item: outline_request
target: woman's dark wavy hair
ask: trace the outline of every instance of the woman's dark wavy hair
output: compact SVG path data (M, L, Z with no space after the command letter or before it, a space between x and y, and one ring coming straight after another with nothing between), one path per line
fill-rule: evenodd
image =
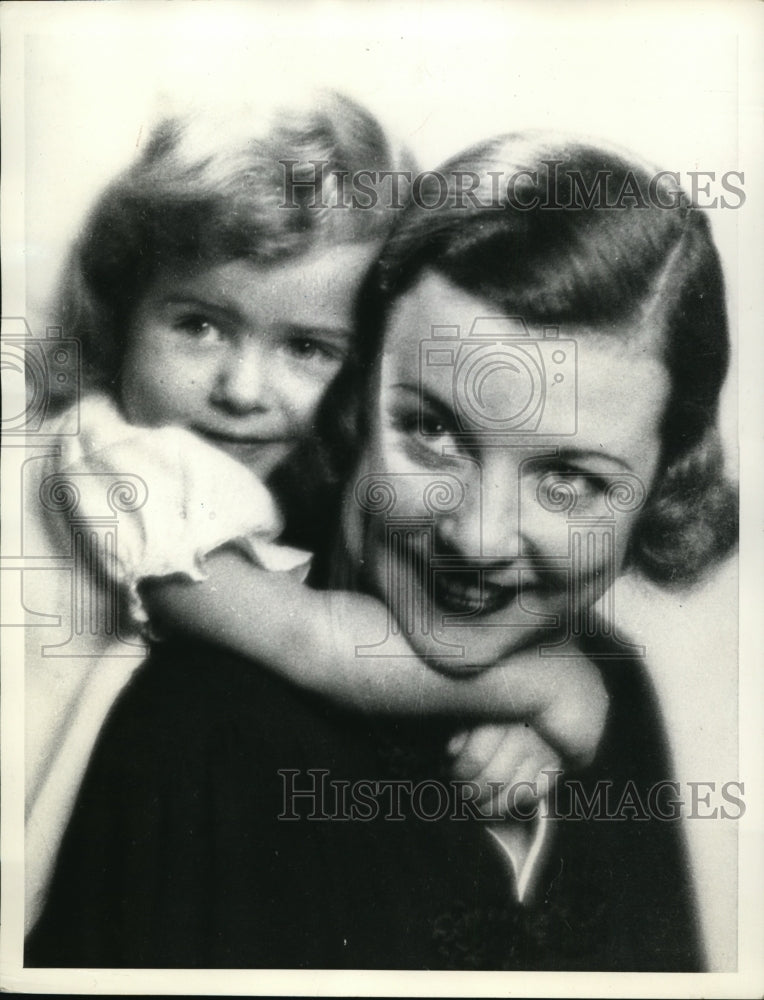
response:
M328 91L309 108L281 110L265 127L261 120L215 119L203 114L168 118L157 124L139 158L107 187L90 213L68 257L60 279L56 314L68 336L78 338L82 345L84 390L116 391L131 316L144 293L161 269L190 268L244 258L265 266L307 252L318 244L383 237L389 227L391 213L375 210L338 209L335 171L390 170L400 166L382 128L366 110L345 96ZM63 396L52 402L59 407L71 401ZM313 161L322 161L325 168L317 170Z
M520 315L530 323L589 325L603 332L650 304L661 322L664 358L672 389L662 425L662 453L657 477L632 536L627 562L660 585L689 585L732 550L737 540L737 492L726 479L718 423L719 396L728 366L729 342L723 275L707 219L688 199L671 174L660 174L622 151L539 132L504 135L475 146L445 163L421 188L419 197L404 210L365 286L359 306L364 377L354 387L347 382L327 405L336 414L345 401L344 423L363 439L368 433L368 405L386 324L396 300L413 287L425 268L436 271L463 290L485 300L506 315ZM359 452L341 444L347 474L349 457Z

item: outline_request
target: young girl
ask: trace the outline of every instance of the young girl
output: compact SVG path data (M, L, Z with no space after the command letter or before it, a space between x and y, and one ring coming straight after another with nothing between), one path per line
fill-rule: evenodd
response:
M357 513L358 486L371 471L384 483L458 476L465 500L435 511L429 537L411 526L422 519L420 490L400 488L395 513L410 528L391 546L384 504L344 532L364 586L395 607L399 589L414 596L465 654L456 667L490 664L513 648L561 654L563 687L571 648L544 624L560 615L601 669L611 701L603 744L579 783L552 792L552 825L535 894L519 902L478 840L461 840L459 823L447 823L445 851L436 822L424 838L387 816L369 850L363 823L327 823L316 782L336 763L335 741L348 778L369 777L362 741L315 706L194 644L161 650L120 701L93 760L44 915L29 946L29 960L38 964L251 967L283 966L691 971L701 966L686 859L665 796L671 773L659 711L644 667L591 612L596 598L628 566L660 582L692 582L729 551L735 538L735 495L725 480L716 417L729 352L722 275L707 221L664 174L657 191L664 208L627 205L609 211L574 201L604 178L614 199L627 185L648 191L655 172L616 151L542 134L499 136L442 166L451 197L435 211L411 206L385 246L364 298L362 349L371 363L360 386L362 478L348 488L348 507ZM188 628L209 635L213 618L225 625L225 641L246 649L253 643L250 598L268 611L265 630L289 643L289 603L302 591L290 577L258 574L233 553L209 559L208 581L160 585L153 604L189 614ZM552 399L545 426L502 435L515 403L503 377L469 398L453 388L464 357L501 361L504 373L518 373L523 349L528 373L533 355L572 378L561 354L577 352L574 424ZM345 604L352 639L351 597L315 594L316 618L292 626L314 645L291 644L285 659L324 672L322 602ZM276 769L298 776L309 822L289 824ZM465 175L492 191L495 176L523 180L487 204L462 198ZM451 333L451 360L417 366L434 329ZM492 336L466 342L465 356L454 354L453 335L493 316ZM399 609L414 651L432 657L431 635ZM428 537L441 579L429 587L419 547ZM458 683L467 696L502 674L499 667ZM551 194L543 179L550 163L561 167ZM544 330L559 324L559 342L549 346ZM269 610L259 592L278 596ZM437 702L439 678L427 696Z
M358 595L322 595L301 585L310 560L306 552L275 543L283 526L266 481L278 490L281 505L302 508L290 518L291 538L312 547L327 528L328 501L310 482L298 450L314 448L314 424L328 387L341 377L345 386L357 379L361 348L351 329L354 292L392 220L382 195L371 205L343 206L339 176L365 170L378 177L398 166L377 123L351 102L335 96L322 109L281 119L261 135L214 133L204 121L167 121L155 131L139 161L105 191L78 240L62 283L62 323L82 343L86 396L57 419L58 445L27 484L30 511L39 513L40 546L75 558L72 574L61 574L39 599L72 621L69 641L44 648L30 629L27 659L27 911L30 924L39 909L58 844L92 748L107 712L141 660L141 628L148 619L139 594L140 581L171 576L203 579L207 554L228 544L246 555L234 602L222 588L201 591L205 610L168 615L157 589L155 628L197 630L341 704L374 712L409 714L462 712L467 718L529 719L540 733L522 776L533 779L542 765L589 759L601 732L607 701L596 671L584 659L563 667L554 661L516 661L466 684L430 671L402 636L393 637L383 657L357 657L356 649L388 628L388 614L378 601ZM307 647L314 653L310 669L297 654Z

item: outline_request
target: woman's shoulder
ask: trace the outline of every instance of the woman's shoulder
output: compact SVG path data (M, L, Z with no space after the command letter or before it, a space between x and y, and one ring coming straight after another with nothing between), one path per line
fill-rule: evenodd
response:
M643 649L620 642L611 635L598 634L582 641L582 649L600 671L610 700L607 724L591 771L603 771L603 777L626 781L634 780L641 785L673 779L673 763L661 705Z
M90 783L118 784L122 788L144 788L150 791L174 781L172 797L183 797L185 784L189 782L193 787L207 775L224 767L229 754L241 752L241 741L235 733L248 730L238 722L256 705L254 694L243 681L247 672L254 673L254 667L239 663L239 680L227 655L203 644L168 644L156 647L136 671L114 704L103 726L89 765Z

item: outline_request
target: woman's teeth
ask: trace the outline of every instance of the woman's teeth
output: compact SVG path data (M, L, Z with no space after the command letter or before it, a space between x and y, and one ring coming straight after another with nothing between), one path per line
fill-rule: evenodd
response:
M454 575L440 574L436 573L434 579L434 598L441 609L464 614L490 614L506 608L515 598L518 592L517 586L506 586L484 581L478 586Z

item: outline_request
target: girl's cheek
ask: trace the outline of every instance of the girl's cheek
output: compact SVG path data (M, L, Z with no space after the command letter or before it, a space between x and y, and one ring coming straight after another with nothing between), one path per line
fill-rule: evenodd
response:
M315 373L301 371L287 370L275 380L279 384L285 408L291 413L293 420L300 424L312 424L321 401L330 384L331 380Z

